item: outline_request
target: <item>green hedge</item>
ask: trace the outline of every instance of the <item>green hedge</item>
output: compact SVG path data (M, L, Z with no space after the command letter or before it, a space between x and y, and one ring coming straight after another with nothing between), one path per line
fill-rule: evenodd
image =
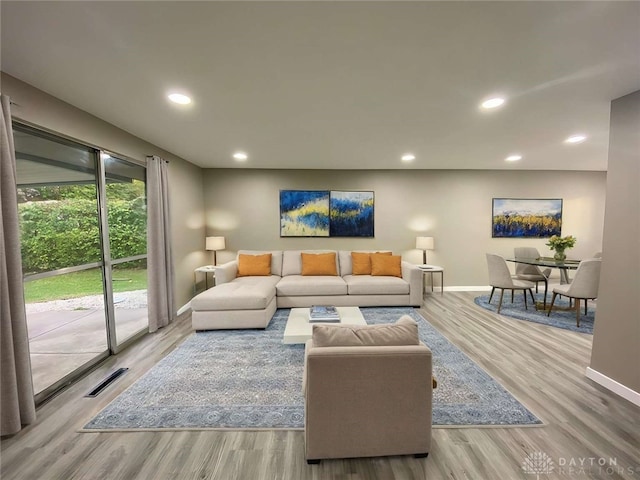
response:
M21 221L21 239L23 270L25 274L52 270L94 262L101 261L99 224L95 200L71 199L33 202L18 204ZM117 259L146 253L146 207L143 197L132 200L111 200L108 206L111 258Z

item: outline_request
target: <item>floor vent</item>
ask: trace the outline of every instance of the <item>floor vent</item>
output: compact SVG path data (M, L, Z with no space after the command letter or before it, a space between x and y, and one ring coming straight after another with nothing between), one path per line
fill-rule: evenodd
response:
M84 396L87 397L95 397L97 396L112 383L125 373L129 368L119 368L107 377L102 381L93 389Z

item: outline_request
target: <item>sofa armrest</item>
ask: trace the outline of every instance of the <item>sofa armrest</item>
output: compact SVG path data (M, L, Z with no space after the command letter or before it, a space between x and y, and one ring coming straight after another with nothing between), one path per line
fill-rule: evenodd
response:
M406 261L402 261L401 268L402 266L402 278L410 284L410 304L417 307L422 306L424 286L424 276L422 271L417 266Z
M234 260L221 265L216 266L215 277L216 281L216 285L230 282L237 277L238 268L237 261L238 260Z
M303 395L306 395L307 369L307 359L309 352L313 347L313 341L314 340L310 339L305 342L305 351L303 368L302 391Z

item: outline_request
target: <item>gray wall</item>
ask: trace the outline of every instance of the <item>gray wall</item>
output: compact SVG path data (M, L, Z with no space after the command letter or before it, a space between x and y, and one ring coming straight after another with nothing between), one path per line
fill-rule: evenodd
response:
M2 92L10 96L11 100L17 104L12 106L13 117L54 132L109 151L140 161L145 161L146 155L158 155L170 161L169 167L173 241L176 274L175 281L176 302L179 307L189 302L193 292L193 269L208 262L208 258L204 250L204 225L202 175L202 170L198 167L124 131L100 119L55 98L9 75L2 73L1 78Z
M551 254L543 239L491 239L491 210L493 197L536 198L563 198L563 235L574 234L578 239L576 247L568 252L570 257L583 258L601 250L605 199L606 174L602 172L580 172L420 170L367 171L205 169L205 202L207 235L225 235L227 251L218 252L219 263L233 258L237 249L296 249L301 248L368 249L385 248L401 254L409 261L421 263L422 253L414 248L416 235L429 235L435 237L435 250L427 253L429 263L444 266L446 286L485 286L488 282L484 253L493 252L510 257L515 246L536 246L542 254ZM374 190L375 194L375 238L279 238L279 193L280 189Z
M640 290L640 191L638 187L640 183L640 91L612 101L607 191L603 259L590 368L640 394L640 303L638 297Z

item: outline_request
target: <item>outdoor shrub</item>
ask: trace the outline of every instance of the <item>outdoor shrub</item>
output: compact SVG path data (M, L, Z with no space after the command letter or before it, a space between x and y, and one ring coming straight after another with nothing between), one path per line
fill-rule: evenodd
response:
M100 232L95 200L80 198L42 201L18 204L21 223L21 238L23 269L25 274L52 270L94 262L101 261ZM146 253L146 209L143 197L130 200L113 200L108 203L108 217L110 236L111 257L115 259Z

